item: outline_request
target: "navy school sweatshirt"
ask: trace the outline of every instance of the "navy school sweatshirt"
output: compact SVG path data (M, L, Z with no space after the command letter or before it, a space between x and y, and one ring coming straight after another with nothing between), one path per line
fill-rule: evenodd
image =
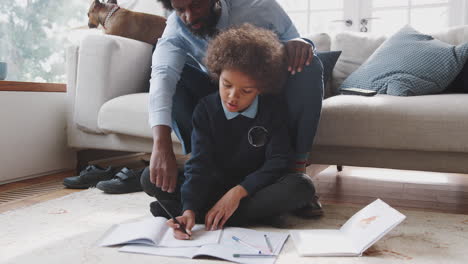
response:
M250 196L266 186L271 184L287 172L291 150L286 118L287 112L285 102L278 97L270 95L259 95L257 115L253 119L240 115L230 120L226 119L219 93L215 93L200 100L193 113L192 122L193 128L191 141L192 147L191 157L185 166L185 181L181 188L183 210L206 211L230 189L237 185L243 186Z

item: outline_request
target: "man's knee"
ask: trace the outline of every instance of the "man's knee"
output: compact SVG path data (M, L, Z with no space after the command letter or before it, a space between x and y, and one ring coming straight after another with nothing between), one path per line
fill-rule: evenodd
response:
M285 90L286 94L295 99L303 100L309 104L311 100L322 100L324 83L323 82L323 67L322 63L318 57L314 55L314 58L309 65L305 66L302 71L290 76Z
M310 64L305 66L302 70L301 73L305 73L308 76L315 76L319 77L323 76L323 65L321 61L317 56L315 54Z
M141 185L144 192L151 196L154 196L156 187L150 180L150 172L149 167L146 167L142 173L140 180Z

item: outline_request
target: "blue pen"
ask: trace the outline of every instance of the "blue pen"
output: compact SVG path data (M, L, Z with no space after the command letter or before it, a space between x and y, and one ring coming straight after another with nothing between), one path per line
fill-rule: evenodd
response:
M239 238L235 236L232 236L232 239L237 242L256 251L259 253L257 254L262 254L261 250L260 250L249 244L243 241Z

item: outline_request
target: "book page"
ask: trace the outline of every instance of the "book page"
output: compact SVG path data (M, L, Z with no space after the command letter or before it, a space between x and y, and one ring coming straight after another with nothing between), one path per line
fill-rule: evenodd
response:
M168 229L169 229L164 222L168 221L162 217L152 217L152 216L140 220L128 223L119 224L111 228L104 236L98 244L100 246L110 246L122 244L130 244L134 243L152 245L158 245L159 240Z
M192 258L200 248L198 247L190 247L174 248L162 247L158 247L143 245L128 245L119 249L120 252L136 253L154 255L174 257Z
M398 224L402 222L406 217L402 214L394 209L384 202L379 199L365 207L354 215L342 226L341 230L346 236L350 238L353 242L360 250L362 252L369 247Z
M269 237L273 250L273 255L278 255L280 252L288 236L288 233L272 232L265 232L242 228L229 227L224 229L219 245L207 245L200 248L197 252L195 256L210 256L219 258L239 263L252 264L272 264L276 261L276 257L266 257L258 258L260 257L248 258L237 258L233 257L233 254L258 254L258 251L253 249L233 240L232 237L235 236L246 242L250 245L261 250L265 254L270 254L269 250L264 237L264 233Z
M339 230L327 229L319 229L315 230L291 230L290 233L298 252L302 256L354 256L360 254L359 250L355 247L350 239Z
M158 245L160 247L192 247L201 246L209 244L218 244L223 230L207 231L205 229L205 225L198 225L200 224L194 226L192 230L192 238L189 240L179 240L174 237L174 233L173 229L169 228L165 233Z

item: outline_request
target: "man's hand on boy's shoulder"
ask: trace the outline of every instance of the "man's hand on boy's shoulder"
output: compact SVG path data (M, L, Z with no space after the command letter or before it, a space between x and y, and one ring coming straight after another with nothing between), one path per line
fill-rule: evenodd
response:
M178 221L183 225L184 225L188 234L192 235L191 231L195 224L195 215L194 211L190 210L185 210L181 217L180 216L176 217L177 221ZM180 226L171 219L168 219L166 223L168 226L174 230L174 236L176 239L183 240L187 240L191 237L180 230Z
M205 226L206 230L213 230L222 229L227 220L231 217L238 207L242 198L246 197L248 194L244 187L237 185L229 190L208 212L205 217Z
M301 72L305 65L309 65L313 58L314 53L313 49L314 47L308 42L301 38L295 38L285 43L285 45L287 56L288 71L294 74L297 72Z

